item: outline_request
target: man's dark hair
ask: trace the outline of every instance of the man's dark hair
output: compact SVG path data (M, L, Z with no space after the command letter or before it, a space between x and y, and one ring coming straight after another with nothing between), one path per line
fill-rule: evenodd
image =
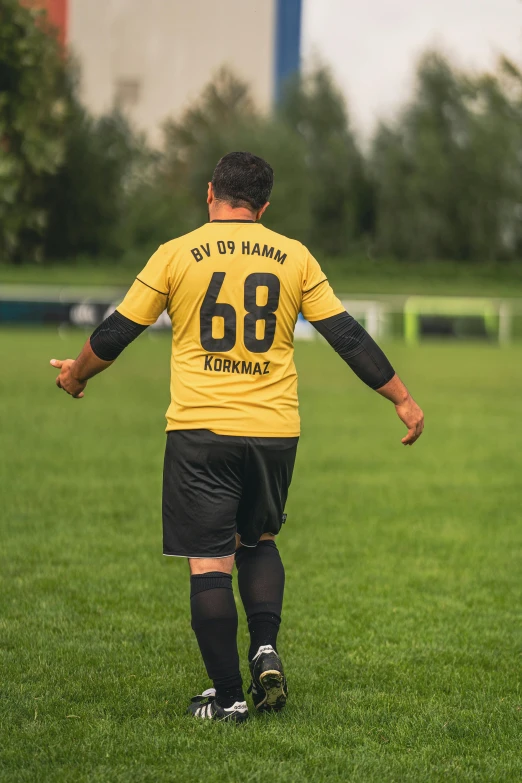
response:
M268 200L273 186L273 171L270 165L260 157L247 152L231 152L220 159L213 173L212 182L214 193L216 199L226 201L234 208L247 206L257 211L263 207Z

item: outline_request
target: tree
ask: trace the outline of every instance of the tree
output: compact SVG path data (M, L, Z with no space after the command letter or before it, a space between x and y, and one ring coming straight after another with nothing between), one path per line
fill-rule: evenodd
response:
M364 160L350 125L344 98L334 83L330 72L325 66L320 66L308 75L297 78L288 85L278 112L280 119L302 139L307 173L310 183L310 241L313 246L332 255L346 254L357 240L371 229L373 220L372 209L372 197L366 173Z
M2 0L0 6L0 257L5 260L17 262L41 257L41 240L47 224L46 189L48 178L56 172L64 156L63 130L69 113L69 97L65 63L58 45L47 25L45 15L21 6L17 0Z
M174 194L183 190L191 216L198 222L206 220L205 196L207 184L217 160L224 154L230 151L231 138L240 136L246 127L251 128L257 121L258 117L247 85L238 79L226 68L222 68L206 86L201 94L179 119L166 121L164 128L164 185Z
M494 260L516 257L521 248L520 206L522 202L522 177L518 163L522 158L522 121L521 80L513 66L504 61L501 72L493 75L470 76L458 72L438 53L427 53L420 63L414 98L393 124L380 126L373 144L371 162L376 198L376 247L383 253L409 259L444 258L467 260Z
M178 121L169 121L165 127L165 157L160 180L160 187L165 196L178 203L180 199L184 202L187 230L207 219L205 199L207 186L217 161L225 154L234 150L246 150L266 158L275 169L275 183L272 204L266 215L266 224L275 230L292 234L304 240L308 237L309 219L309 203L305 161L306 150L299 135L277 118L262 116L254 106L248 86L226 69L221 69L195 102Z
M45 234L45 256L55 259L81 255L96 257L103 255L115 257L125 250L131 241L133 226L128 214L131 202L140 195L141 182L140 174L148 159L149 154L141 138L135 134L126 118L117 109L98 118L94 118L74 99L64 137L65 148L62 164L49 182L47 192L48 222Z
M470 156L474 162L476 177L470 201L472 252L476 258L495 259L518 259L522 251L522 173L520 165L522 158L522 75L513 63L502 57L497 72L481 76L475 80L471 107L473 114Z
M463 205L463 191L466 187L466 151L469 134L469 115L465 102L461 83L449 64L437 54L428 54L421 62L417 76L417 86L414 100L402 113L395 127L381 126L376 137L373 154L373 167L377 197L377 241L380 248L397 256L418 257L432 256L458 258L465 252L462 244L465 240Z

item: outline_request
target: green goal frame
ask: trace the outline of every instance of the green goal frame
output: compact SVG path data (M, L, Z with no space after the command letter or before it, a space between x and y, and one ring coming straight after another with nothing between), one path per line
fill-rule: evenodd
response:
M494 338L498 331L498 307L493 300L485 298L451 297L425 297L411 296L405 303L403 312L404 318L404 339L409 344L417 344L420 339L420 317L425 315L444 316L475 316L483 318L487 335Z

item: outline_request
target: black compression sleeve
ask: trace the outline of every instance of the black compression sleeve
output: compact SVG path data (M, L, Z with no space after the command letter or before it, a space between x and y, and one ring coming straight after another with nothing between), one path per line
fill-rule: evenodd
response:
M112 361L116 359L124 349L128 345L142 333L147 327L136 323L115 311L98 326L91 336L90 341L91 348L97 357L105 361Z
M318 321L312 322L312 324L363 382L375 390L381 387L391 380L395 373L393 368L384 353L361 325L351 316L346 312Z

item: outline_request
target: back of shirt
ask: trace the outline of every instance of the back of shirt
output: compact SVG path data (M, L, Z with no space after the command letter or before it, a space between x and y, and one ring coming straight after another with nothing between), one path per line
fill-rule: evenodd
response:
M297 379L293 358L293 333L299 311L310 321L318 321L344 311L317 262L303 245L251 221L213 221L184 236L162 245L139 275L117 311L141 325L151 325L166 307L173 325L171 372L171 403L167 412L167 430L208 429L218 434L266 437L293 437L299 434Z

